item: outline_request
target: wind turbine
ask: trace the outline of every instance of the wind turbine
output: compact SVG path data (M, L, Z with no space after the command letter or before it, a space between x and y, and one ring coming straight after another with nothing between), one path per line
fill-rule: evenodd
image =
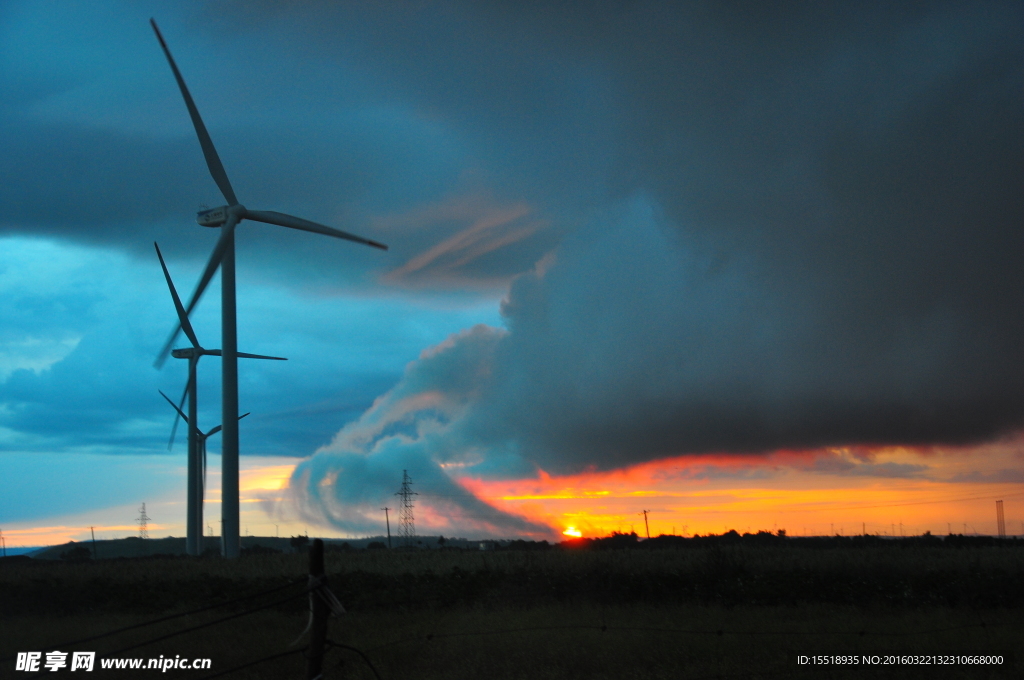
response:
M199 482L197 512L196 516L198 521L198 525L201 529L202 523L202 507L205 497L205 492L207 461L206 441L211 436L222 430L222 426L218 425L204 434L195 423L194 419L190 421L189 417L164 393L158 389L158 391L177 413L175 424L180 416L190 426L189 433L190 441L193 441L195 450L202 455L196 455L197 462L201 457L201 476ZM197 555L202 553L198 549L201 544L201 533L196 539L196 552L187 553ZM249 415L250 411L238 417L238 421Z
M222 356L221 350L202 348L181 303L158 245L154 242L155 247L181 326L193 347L172 350L172 357L189 359L189 377L179 405L171 404L187 422L197 424L197 384L196 371L198 362L203 355ZM200 555L203 530L202 492L205 482L205 438L201 439L203 451L201 474L199 464L199 445L196 433L202 433L195 425L188 430L188 467L186 553L190 555ZM284 358L244 353L237 353L238 357L272 360L287 360ZM181 408L187 395L189 399L189 417L185 416ZM168 447L172 447L178 422L176 415ZM210 433L221 430L220 425Z
M172 70L190 115L212 177L227 201L227 205L198 212L196 221L202 226L222 228L221 234L185 311L186 317L192 310L219 266L221 270L222 296L222 401L223 423L222 488L222 518L225 556L231 558L239 556L239 514L238 473L239 469L237 345L234 232L236 226L245 219L331 236L386 250L386 245L307 220L278 212L249 210L239 203L210 137L185 83L155 22L152 18L151 24ZM156 363L157 367L162 366L181 327L180 323L159 354Z

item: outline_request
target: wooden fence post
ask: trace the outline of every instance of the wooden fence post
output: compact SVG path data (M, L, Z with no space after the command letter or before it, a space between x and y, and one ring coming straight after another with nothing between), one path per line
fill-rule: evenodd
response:
M308 653L307 680L315 680L322 677L322 664L327 628L327 620L330 612L328 602L315 590L310 593L311 600L312 620L310 635L310 641ZM327 587L327 580L324 571L324 545L322 540L318 538L313 541L310 551L309 572L311 586L318 582L322 587Z

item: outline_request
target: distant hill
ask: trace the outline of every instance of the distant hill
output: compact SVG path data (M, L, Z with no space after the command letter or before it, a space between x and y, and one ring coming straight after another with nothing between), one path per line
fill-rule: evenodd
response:
M28 554L33 558L45 560L76 559L106 559L147 557L159 555L179 556L185 554L185 537L173 537L142 539L135 536L121 539L74 542L42 548ZM242 536L241 541L242 550L255 550L266 549L283 552L294 552L290 537ZM439 543L440 536L418 536L414 545L421 549L453 548L478 549L480 541L458 538L445 538L443 544ZM372 542L387 545L387 536L358 538L324 538L326 550L339 549L346 544L353 549L367 549ZM203 537L204 552L219 554L221 550L220 537ZM392 536L392 545L397 549L401 544L400 539Z

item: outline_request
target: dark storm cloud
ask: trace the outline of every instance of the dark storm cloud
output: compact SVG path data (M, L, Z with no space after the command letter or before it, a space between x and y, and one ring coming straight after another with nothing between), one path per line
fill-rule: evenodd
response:
M1022 425L1024 388L1019 297L1024 275L1016 260L1024 245L1024 96L1024 47L1020 6L949 5L922 10L887 12L803 8L788 14L667 17L636 13L631 37L647 33L650 49L615 52L638 104L631 113L629 150L621 159L622 187L646 191L665 212L666 243L612 253L590 245L590 259L566 254L571 274L552 269L550 280L523 279L511 292L509 355L540 358L526 392L513 391L504 404L531 419L520 427L540 450L557 451L577 465L605 465L675 452L805 447L848 442L973 442ZM544 328L515 330L545 306ZM673 244L678 264L665 263L657 251ZM604 336L581 351L573 338ZM631 302L628 289L638 287L645 302ZM587 273L595 269L612 273L610 282Z
M495 339L485 366L465 366L478 380L472 399L440 429L448 446L434 446L433 459L469 463L466 474L521 474L524 464L554 471L611 468L670 455L704 452L753 452L841 445L967 443L990 439L1024 424L1024 364L1020 302L1024 271L1017 263L1024 244L1024 15L1019 4L773 5L634 3L582 8L567 4L532 7L446 5L445 17L419 22L413 9L392 25L380 18L369 36L395 48L377 54L355 35L344 49L368 56L364 64L446 121L472 121L493 138L480 152L543 217L572 213L575 230L537 269L515 280L502 309L510 332ZM846 473L914 477L924 470L864 463ZM594 119L571 135L560 127L575 115ZM586 90L599 105L573 107ZM385 438L356 447L370 456ZM422 392L446 390L441 378ZM403 409L391 418L408 422L412 413Z

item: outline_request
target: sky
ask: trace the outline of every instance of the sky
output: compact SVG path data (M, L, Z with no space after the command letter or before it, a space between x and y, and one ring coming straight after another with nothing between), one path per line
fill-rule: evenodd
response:
M786 529L789 534L996 533L995 500L1004 500L1008 534L1024 534L1024 269L1024 10L1019 3L544 3L0 2L0 529L9 547L132 535L145 502L151 536L185 534L184 432L167 448L174 414L158 392L182 394L185 362L152 365L176 318L152 243L158 241L182 297L191 293L219 233L196 225L194 212L223 204L149 19L158 21L243 205L301 216L390 245L386 252L298 231L244 221L237 233L239 350L289 358L286 362L240 361L242 531L257 535L379 536L406 469L416 492L416 530L423 535L560 539L570 530L594 537L621 530L652 535ZM199 428L219 425L220 365L209 356L199 366ZM219 347L219 276L191 317L203 346ZM219 439L211 437L206 516L210 533L219 533Z

